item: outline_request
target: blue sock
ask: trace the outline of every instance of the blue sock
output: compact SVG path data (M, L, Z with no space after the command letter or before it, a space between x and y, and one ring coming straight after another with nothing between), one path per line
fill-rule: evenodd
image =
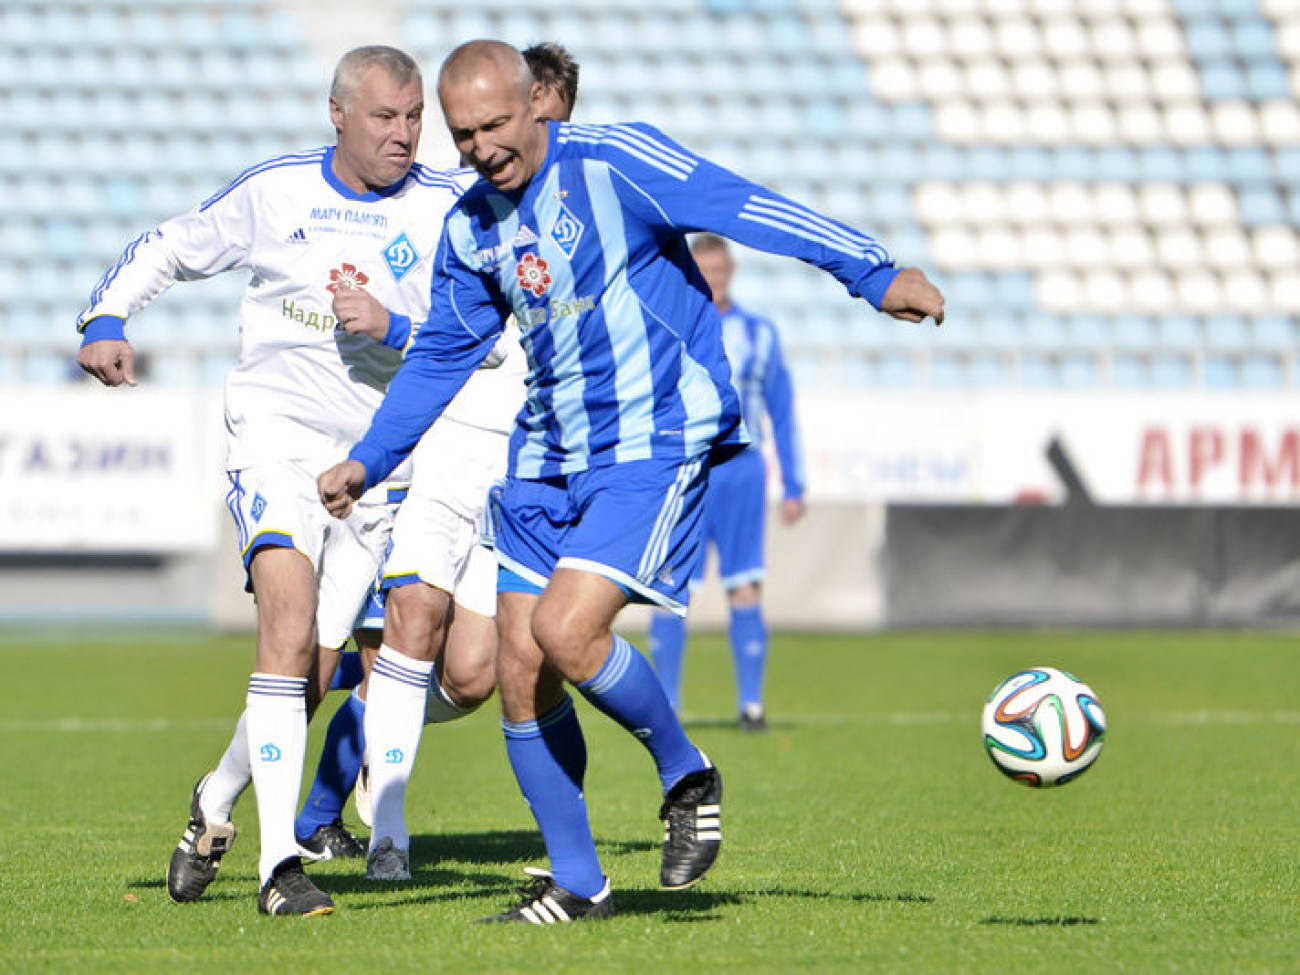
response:
M767 628L759 606L736 608L732 609L729 634L737 679L739 706L742 711L746 705L763 706L763 681L768 648Z
M597 674L576 686L586 698L601 711L611 717L642 742L653 756L665 792L685 774L706 767L706 762L699 750L688 739L652 667L624 638L614 634L612 650Z
M363 678L363 669L360 651L347 651L341 653L339 662L328 690L352 690L360 684Z
M309 838L316 829L341 818L344 805L354 786L361 767L365 747L363 725L365 703L352 692L338 708L328 727L315 779L302 811L295 821L295 835L300 840Z
M656 610L652 615L649 633L649 639L655 670L671 705L676 712L681 712L681 693L682 669L687 633L685 619L669 612Z
M583 788L587 757L585 741L572 700L567 695L561 704L535 721L521 722L502 721L507 753L517 781L542 834L555 882L576 895L589 898L599 893L605 885L591 830Z

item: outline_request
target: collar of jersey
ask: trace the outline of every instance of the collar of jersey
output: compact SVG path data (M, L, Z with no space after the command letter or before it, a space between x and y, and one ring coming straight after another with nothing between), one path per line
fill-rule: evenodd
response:
M342 196L350 200L371 202L387 198L395 194L406 182L409 172L393 184L377 191L370 191L363 193L359 193L346 185L338 178L333 169L332 164L335 152L335 147L329 147L323 155L321 163L321 173L326 182Z

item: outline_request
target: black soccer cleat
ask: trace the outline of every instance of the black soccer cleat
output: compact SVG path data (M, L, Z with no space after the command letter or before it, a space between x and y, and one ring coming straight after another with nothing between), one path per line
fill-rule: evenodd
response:
M601 920L611 918L615 912L608 879L600 892L590 899L581 897L556 884L548 872L531 868L525 869L535 880L518 891L525 897L520 904L502 913L479 919L482 923L519 922L543 925L566 923L582 920Z
M738 721L739 731L751 733L762 733L768 730L764 708L760 705L747 705L740 714Z
M216 876L221 858L228 852L237 834L233 823L213 824L205 820L200 805L201 792L212 773L207 773L199 780L192 791L190 815L186 830L171 857L166 874L166 885L169 898L175 903L189 903L199 899Z
M367 855L367 846L356 839L344 826L341 819L336 819L332 822L319 827L306 839L296 840L301 855L315 861L335 859L364 859Z
M716 860L722 841L720 810L722 794L722 780L719 771L711 766L686 775L673 786L665 798L659 814L666 825L660 879L661 887L673 890L691 887L700 880Z
M258 912L270 915L318 916L333 913L334 905L332 899L313 884L303 871L301 858L294 856L286 859L276 866L269 880L262 887L258 896Z

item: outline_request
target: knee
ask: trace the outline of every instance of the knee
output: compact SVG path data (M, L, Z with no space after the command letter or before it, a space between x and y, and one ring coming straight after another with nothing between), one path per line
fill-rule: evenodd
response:
M761 588L758 583L747 583L736 587L728 592L730 606L734 609L741 609L752 608L761 604Z
M427 658L432 656L435 646L435 636L443 630L447 622L449 598L445 592L423 582L389 589L385 606L386 641L404 653Z

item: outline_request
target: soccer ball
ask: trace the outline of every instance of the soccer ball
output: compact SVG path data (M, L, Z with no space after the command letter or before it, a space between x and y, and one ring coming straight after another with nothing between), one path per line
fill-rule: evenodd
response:
M1105 742L1106 717L1092 689L1069 673L1050 667L1037 667L1011 675L996 687L983 710L982 725L985 749L992 761L1006 776L1035 788L1062 785L1078 777L1093 764Z

